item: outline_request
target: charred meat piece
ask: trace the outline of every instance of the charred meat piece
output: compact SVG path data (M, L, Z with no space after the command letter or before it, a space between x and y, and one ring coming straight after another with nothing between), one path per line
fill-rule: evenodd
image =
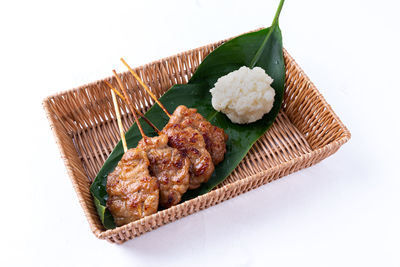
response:
M182 104L176 108L169 121L169 123L174 124L180 124L184 128L191 127L199 131L202 135L206 144L206 148L209 152L213 160L214 166L223 161L226 151L226 142L228 137L224 130L220 128L213 125L208 121L200 114L193 108L188 108Z
M183 194L186 192L189 186L189 171L190 163L189 159L175 148L168 146L168 139L167 135L161 134L160 136L152 137L144 137L139 143L137 147L142 149L145 151L150 162L150 171L158 180L160 187L160 205L165 208L168 208L179 203Z
M207 150L205 144L204 140L201 134L196 130L190 127L183 128L180 124L174 124L168 123L162 132L168 136L168 143L170 146L175 148L188 157L191 163L189 168L190 178L189 185L189 189L194 189L199 187L201 183L207 182L211 176L214 170L214 165L211 156Z
M156 178L151 176L149 172L149 161L145 151L138 148L129 149L124 155L113 172L108 175L106 188L109 197L107 201L107 206L111 212L115 220L116 225L119 226L126 224L157 212L159 197L159 186Z

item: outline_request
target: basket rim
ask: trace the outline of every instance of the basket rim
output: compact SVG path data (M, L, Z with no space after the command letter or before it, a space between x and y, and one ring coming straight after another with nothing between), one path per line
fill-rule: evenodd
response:
M289 59L297 65L302 76L310 82L310 86L320 99L323 104L329 111L338 125L342 128L343 132L340 137L318 148L272 167L228 184L192 199L178 204L170 208L145 217L141 219L113 229L104 229L97 227L97 223L95 222L90 214L89 208L86 203L77 183L74 180L75 175L70 167L65 148L61 144L61 131L55 127L56 119L52 114L52 110L50 103L54 97L62 95L67 93L76 92L84 87L98 84L105 80L113 78L109 76L68 90L64 90L43 98L42 104L58 147L69 177L72 182L74 188L89 224L91 230L95 236L101 239L107 239L120 233L127 231L134 225L143 225L145 219L161 216L168 211L177 210L183 205L190 205L202 199L216 195L233 187L238 187L239 185L246 184L261 177L273 172L274 170L290 166L319 154L338 148L351 139L351 133L343 123L308 76L287 51L284 47L283 51ZM201 48L224 42L235 37L226 39L185 51L166 57L159 59L137 67L137 69L143 69L155 64L189 53L194 52ZM120 74L129 74L128 70ZM259 30L264 28L260 28L253 31Z

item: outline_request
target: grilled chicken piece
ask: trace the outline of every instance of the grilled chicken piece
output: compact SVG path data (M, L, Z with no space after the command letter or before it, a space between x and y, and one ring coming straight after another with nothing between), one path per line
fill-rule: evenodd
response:
M201 134L196 130L190 127L183 128L180 124L174 124L168 123L162 132L168 136L168 143L170 146L175 148L188 157L191 163L189 168L190 178L189 185L189 189L194 189L199 187L201 183L208 181L212 174L214 170L214 165L211 156L207 150L205 144L204 140Z
M228 135L220 128L213 125L202 116L201 114L197 113L197 110L193 108L188 108L182 104L176 108L169 121L169 123L174 124L180 124L184 128L191 127L199 131L202 135L206 144L206 148L209 152L212 158L214 165L216 165L222 161L226 152L226 142L228 139Z
M176 149L168 146L168 135L162 135L154 137L144 137L139 143L137 147L142 149L145 151L150 162L150 171L158 180L160 187L160 205L165 208L168 208L179 203L183 194L186 192L189 186L189 172L190 162L188 158Z
M126 224L157 212L159 197L159 186L156 177L152 177L149 173L149 161L145 151L139 148L135 148L133 149L129 149L124 155L113 172L108 175L106 188L109 197L107 201L107 206L111 212L115 220L116 225L119 226Z

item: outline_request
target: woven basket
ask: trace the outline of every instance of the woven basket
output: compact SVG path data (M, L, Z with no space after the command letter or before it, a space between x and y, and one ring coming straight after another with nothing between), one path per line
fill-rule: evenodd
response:
M284 101L281 111L271 128L258 141L239 165L226 180L211 192L139 220L112 230L106 230L102 225L95 209L89 187L101 167L119 140L119 133L110 92L103 80L116 84L114 78L108 78L48 97L42 102L68 172L92 231L98 238L117 243L121 243L173 221L214 205L284 176L317 163L337 151L350 137L350 133L333 111L313 84L285 49L284 56L286 67L286 77ZM157 61L135 69L144 81L158 97L175 84L186 83L203 59L213 50L227 40L208 45ZM122 78L127 86L136 107L144 113L155 103L148 95L127 72L122 74ZM133 124L134 119L124 102L119 100L125 131Z

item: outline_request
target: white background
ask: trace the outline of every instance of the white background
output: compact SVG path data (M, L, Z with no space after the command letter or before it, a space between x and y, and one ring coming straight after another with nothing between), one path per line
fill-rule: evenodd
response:
M285 1L280 21L284 45L308 75L352 133L352 139L335 154L317 165L284 178L221 204L157 229L123 245L114 245L96 238L91 232L70 182L41 105L42 99L49 95L109 76L112 69L125 70L119 59L122 55L133 67L167 56L271 24L279 0L213 1L209 0L185 1L63 1L2 1L0 5L1 166L1 207L0 266L263 266L400 266L400 163L398 93L399 89L399 46L400 6L397 1L316 1Z

